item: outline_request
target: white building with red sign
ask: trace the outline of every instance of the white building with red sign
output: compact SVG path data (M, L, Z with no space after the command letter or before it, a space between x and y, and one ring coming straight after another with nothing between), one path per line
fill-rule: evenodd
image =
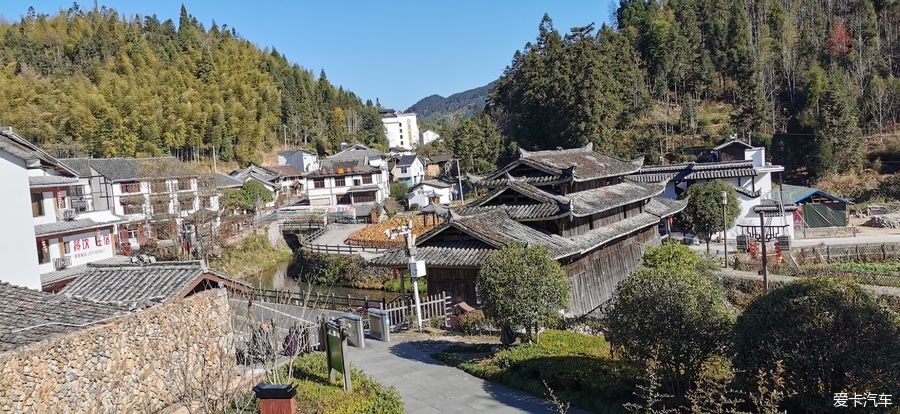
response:
M107 210L94 211L89 203L83 203L84 183L78 179L76 173L36 146L13 132L11 128L2 128L0 132L0 172L4 177L0 191L7 199L6 205L11 213L2 215L0 225L4 230L5 236L0 244L5 269L0 272L0 280L39 290L46 276L72 267L110 258L115 255L116 224L123 219Z

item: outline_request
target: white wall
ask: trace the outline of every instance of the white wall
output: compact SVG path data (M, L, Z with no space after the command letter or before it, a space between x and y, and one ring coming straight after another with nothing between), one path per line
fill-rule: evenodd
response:
M37 289L41 288L33 222L28 175L24 161L0 149L0 193L4 198L3 214L0 214L0 226L3 230L3 237L0 237L0 261L2 261L2 270L0 270L0 280L16 285Z
M417 119L415 114L399 114L396 116L388 116L381 119L386 129L386 134L390 147L404 148L408 149L417 145L419 140L419 131L417 123Z
M402 173L402 169L399 165L395 165L392 172L395 181L400 182L404 182L411 187L423 181L425 173L424 164L417 158L412 164L406 167L406 173Z
M421 135L420 144L423 145L429 144L440 139L440 135L434 131L430 130L425 130Z
M314 181L314 177L307 177L304 186L307 196L310 201L310 205L322 206L329 205L337 205L337 200L352 188L357 187L376 185L378 188L375 195L375 202L380 203L389 196L390 186L388 172L383 170L378 172L370 174L373 183L367 184L362 183L362 179L363 175L357 174L344 176L345 182L344 186L338 187L334 184L337 177L323 177L325 188L315 188ZM352 185L356 178L361 182L359 186Z
M292 152L282 152L277 155L279 165L289 165L299 169L304 172L311 172L319 169L319 161L317 155L305 152L306 151L294 151Z
M115 254L115 245L110 228L99 230L100 236L100 245L98 246L96 242L98 229L87 230L79 234L64 236L62 241L69 249L67 254L71 259L71 266L77 266L109 258ZM40 264L40 274L56 271L52 260L62 256L58 238L47 239L48 249L51 258L48 263Z
M413 191L408 194L408 200L410 207L417 204L420 208L429 205L429 198L425 195L434 192L440 195L439 203L444 204L449 204L451 200L451 190L448 186L447 188L433 187L429 185L423 185L418 187Z

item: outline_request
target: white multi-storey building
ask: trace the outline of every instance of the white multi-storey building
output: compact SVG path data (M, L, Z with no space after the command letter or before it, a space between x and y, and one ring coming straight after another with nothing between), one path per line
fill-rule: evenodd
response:
M389 144L389 148L404 149L411 149L419 144L420 135L415 112L408 112L404 113L391 111L382 111L381 118Z
M409 187L411 187L423 181L425 176L425 164L417 155L403 155L398 159L391 172L394 181L404 183Z
M360 144L350 147L333 156L326 158L322 163L321 168L305 176L306 183L304 186L311 206L333 206L346 205L353 206L357 217L367 217L376 203L381 203L389 196L390 188L390 180L385 161L385 154Z
M120 245L136 250L151 237L167 239L171 234L153 234L171 232L171 227L179 225L181 220L203 209L215 212L219 210L219 194L212 177L206 177L192 171L180 161L173 157L155 158L80 158L62 159L62 163L77 173L78 178L89 182L91 202L96 209L107 209L126 220L119 225Z
M298 169L303 173L308 173L319 169L319 163L318 154L307 150L299 149L300 150L286 151L279 152L277 157L278 165L285 165L292 166Z
M641 182L667 182L663 195L674 200L691 185L700 184L714 180L720 180L730 184L735 188L741 208L741 212L734 227L728 230L728 238L743 234L758 234L760 225L759 215L753 212L753 207L761 205L767 200L780 203L782 200L771 200L773 192L773 173L783 172L785 167L765 162L765 147L754 147L738 140L730 140L712 149L711 156L715 161L649 166L645 166L636 174L629 176L630 179ZM784 235L794 237L793 212L786 212L783 216L766 217L765 221L766 232L773 236Z
M4 269L0 274L0 280L36 289L41 289L43 276L72 267L110 258L115 255L116 225L123 219L107 210L94 210L92 203L84 201L87 195L84 183L78 179L76 172L8 128L0 129L0 173L4 177L0 182L0 191L6 199L2 225L5 235L0 241L4 262Z
M450 203L452 194L452 185L443 181L437 180L426 180L410 188L407 195L408 201L408 205L412 208L415 206L422 208L431 204L435 204L446 205Z
M437 141L441 139L440 135L434 131L429 129L421 133L419 144L424 145Z

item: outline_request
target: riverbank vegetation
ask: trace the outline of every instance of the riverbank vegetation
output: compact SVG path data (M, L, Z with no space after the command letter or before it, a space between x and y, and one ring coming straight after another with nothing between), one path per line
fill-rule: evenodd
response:
M221 255L212 255L209 259L209 266L226 274L233 277L242 278L255 275L280 263L291 259L293 253L283 240L279 240L276 246L272 246L265 232L253 232L243 238L240 242L222 249Z

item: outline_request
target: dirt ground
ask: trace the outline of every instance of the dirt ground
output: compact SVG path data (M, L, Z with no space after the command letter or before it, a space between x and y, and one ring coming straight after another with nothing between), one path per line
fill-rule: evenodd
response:
M866 236L889 235L900 235L900 229L896 228L893 229L889 228L880 228L861 225L870 219L867 217L860 218L851 216L849 220L849 224L856 227L858 236Z

